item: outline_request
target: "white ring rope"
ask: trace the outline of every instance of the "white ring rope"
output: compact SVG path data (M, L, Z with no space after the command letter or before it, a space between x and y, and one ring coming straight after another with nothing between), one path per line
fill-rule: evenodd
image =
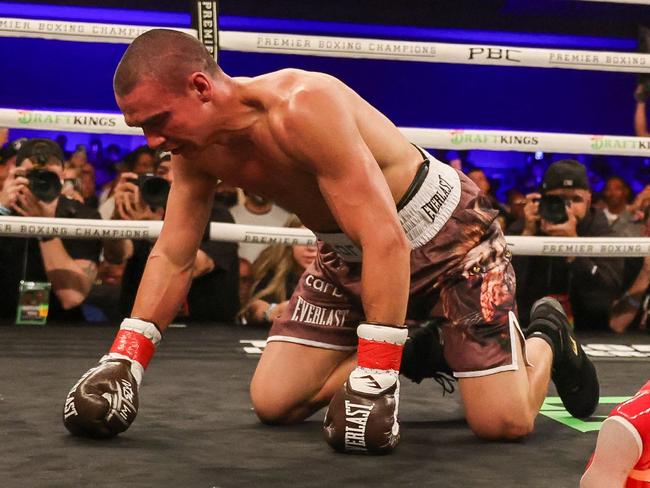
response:
M160 235L163 221L134 221L86 219L28 217L11 217L1 216L0 221L0 236L29 237L56 237L82 239L121 239L125 238L136 239L155 239ZM306 229L294 228L242 225L211 222L210 227L209 240L229 242L239 242L269 244L314 244L316 240L315 235Z
M0 37L15 37L38 38L67 41L86 42L129 43L138 36L147 31L156 28L155 26L148 26L85 22L75 21L45 20L18 18L0 17ZM184 32L196 37L198 33L194 29L171 27L167 28Z
M504 151L534 152L538 151L583 154L618 155L647 157L650 153L650 138L626 136L572 134L496 130L436 129L403 127L399 128L411 142L425 147L441 149L478 149ZM0 127L99 133L142 135L141 129L126 126L122 114L79 112L65 112L38 110L25 110L1 108L0 113Z
M219 31L219 49L245 52L274 53L349 58L378 59L390 60L520 67L559 68L585 70L650 73L650 54L641 53L532 48L509 46L474 44L458 44L343 37L228 31Z
M78 132L135 135L143 135L142 129L127 126L121 113L102 113L80 112L12 109L0 108L0 127Z
M11 237L55 237L85 239L156 239L160 233L163 221L131 221L84 219L21 217L0 217L0 236ZM580 238L513 236L507 235L506 240L514 255L547 256L634 257L650 256L650 238L643 237L625 238L584 237ZM313 233L306 229L244 225L212 222L210 226L209 238L215 241L294 245L315 243L316 239Z
M219 31L219 49L230 51L306 55L345 58L372 59L521 67L558 68L585 70L650 73L650 53L532 48L513 46L474 44L461 44L346 37L235 31ZM128 43L138 35L154 27L51 20L40 20L5 17L0 17L0 36L11 37L26 37L88 42ZM191 29L178 29L196 36L196 31Z

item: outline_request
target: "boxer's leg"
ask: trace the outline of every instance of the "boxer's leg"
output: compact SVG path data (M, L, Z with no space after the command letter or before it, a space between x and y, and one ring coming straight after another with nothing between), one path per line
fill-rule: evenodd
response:
M473 432L479 437L492 440L503 439L517 439L529 434L533 429L535 419L547 393L550 376L552 357L551 349L543 340L533 339L526 340L526 355L532 366L526 366L522 352L521 342L513 336L516 346L518 369L484 376L460 378L459 385L468 423Z
M335 391L339 389L356 365L356 353L352 351L340 351L324 349L286 342L270 342L265 349L252 380L250 392L254 409L261 421L267 423L292 423L301 421L328 404Z
M526 435L532 431L535 418L546 394L550 377L552 358L551 348L542 339L525 342L516 317L515 276L510 261L510 255L500 229L493 223L482 241L471 249L440 289L440 299L437 305L448 321L441 329L444 355L458 380L468 422L475 435L488 439L515 439Z
M266 423L292 423L301 421L328 404L334 394L346 380L351 371L356 367L357 326L363 315L359 301L352 298L359 293L360 272L354 272L320 241L319 254L302 276L282 314L274 320L266 346L252 380L250 392L254 409L260 420Z

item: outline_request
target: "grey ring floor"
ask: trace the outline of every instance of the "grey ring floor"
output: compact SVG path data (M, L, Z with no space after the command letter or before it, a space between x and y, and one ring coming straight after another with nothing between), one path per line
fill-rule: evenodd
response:
M485 442L474 437L465 423L457 393L443 397L439 385L427 379L419 386L404 378L401 399L402 442L393 455L377 457L343 455L333 452L323 441L321 431L322 411L302 424L289 427L270 427L259 424L249 404L248 385L259 356L245 353L240 340L265 338L263 330L238 327L197 325L168 331L144 378L139 416L129 431L110 441L72 438L62 425L61 415L64 398L74 382L106 352L115 334L114 326L20 326L0 326L0 454L0 488L27 487L257 487L272 486L317 487L407 486L420 487L576 487L595 443L596 431L583 433L540 414L535 432L522 442ZM603 396L631 396L650 376L650 358L596 360ZM588 337L593 342L650 345L650 335L615 336ZM596 415L606 415L613 405L601 405Z

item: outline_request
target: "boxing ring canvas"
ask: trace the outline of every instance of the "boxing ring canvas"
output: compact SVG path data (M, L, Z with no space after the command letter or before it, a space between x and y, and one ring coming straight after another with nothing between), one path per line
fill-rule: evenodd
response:
M109 441L74 438L64 429L61 418L65 394L81 372L94 364L114 335L114 327L83 325L73 326L0 326L0 343L4 344L0 361L0 435L1 439L0 484L3 488L46 487L212 488L281 486L324 487L338 486L487 487L575 488L595 444L598 426L616 402L633 395L650 368L650 338L646 335L580 336L593 356L601 381L601 404L593 417L584 421L570 418L553 398L553 390L536 422L535 432L522 442L488 442L477 439L466 425L457 392L443 396L439 385L429 379L418 385L403 379L400 410L402 439L396 451L389 456L337 455L323 440L321 429L323 410L302 424L288 427L273 427L260 424L251 408L247 389L266 335L264 330L231 325L201 324L170 328L145 376L138 419L128 431Z

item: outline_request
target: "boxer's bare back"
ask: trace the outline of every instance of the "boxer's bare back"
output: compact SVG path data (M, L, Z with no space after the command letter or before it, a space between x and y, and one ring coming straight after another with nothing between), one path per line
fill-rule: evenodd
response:
M150 145L170 150L174 153L175 174L204 173L267 198L299 216L306 226L317 231L336 230L339 225L331 212L332 201L326 202L317 177L333 170L335 179L340 175L342 192L346 192L345 179L356 177L376 179L383 175L394 202L399 201L413 179L422 158L418 151L387 118L340 81L326 74L288 69L252 78L231 78L222 110L207 129L205 139L196 141L191 135L174 134L173 117L179 117L173 111L178 110L145 81L127 96L117 99L128 124L142 127ZM379 172L370 167L358 173L353 167L366 164L378 166ZM183 184L184 178L179 178L178 184Z

